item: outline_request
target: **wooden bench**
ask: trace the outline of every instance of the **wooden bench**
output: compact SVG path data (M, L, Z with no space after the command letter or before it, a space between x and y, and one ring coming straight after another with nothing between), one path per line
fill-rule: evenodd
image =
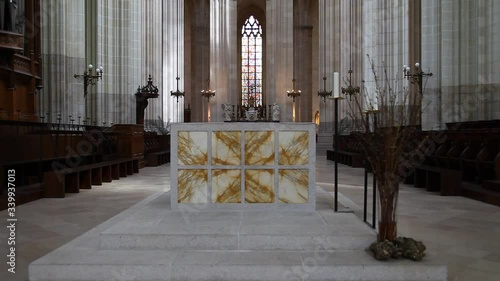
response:
M81 189L91 189L92 185L102 185L103 182L110 182L113 180L117 180L121 177L125 177L138 172L138 159L117 159L71 168L55 169L45 172L43 177L44 197L51 198L64 198L66 193L79 193Z
M162 165L170 162L170 150L164 150L162 151L149 153L147 156L147 166L152 167L154 167Z
M491 164L492 164L494 169L493 172L493 176L491 180L485 180L483 183L483 188L484 188L491 191L500 192L500 152L499 152L494 159ZM487 163L490 164L490 162Z
M364 162L364 158L362 154L340 150L339 150L337 154L338 159L338 163L350 166L354 168L359 168L364 167L363 160ZM327 160L335 161L334 156L334 151L332 150L327 150Z
M413 175L413 181L414 186L419 187L425 187L427 191L439 191L441 195L446 196L451 196L460 195L461 193L462 172L458 170L454 170L445 168L422 165L415 168ZM410 183L410 181L404 183Z

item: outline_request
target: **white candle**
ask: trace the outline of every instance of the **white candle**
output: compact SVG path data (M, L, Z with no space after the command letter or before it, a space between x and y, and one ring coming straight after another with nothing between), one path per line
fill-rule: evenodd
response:
M334 72L333 75L333 94L334 98L338 98L340 97L339 84L339 74L338 72Z
M378 111L378 90L373 90L375 91L368 90L368 94L365 97L364 109L367 111Z
M366 111L370 111L371 109L371 95L369 94L364 96L363 110Z
M372 106L374 111L378 111L378 90L376 90L372 100Z

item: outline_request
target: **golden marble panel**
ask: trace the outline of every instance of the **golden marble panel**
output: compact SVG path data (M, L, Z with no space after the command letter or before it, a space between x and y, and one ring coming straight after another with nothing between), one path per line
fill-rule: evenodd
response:
M241 165L241 131L217 131L212 133L212 165Z
M208 162L208 149L207 132L198 132L178 131L178 165L206 165Z
M275 156L274 145L274 135L273 131L245 131L245 165L273 165Z
M212 203L241 203L241 170L233 170L229 169L227 170L212 170Z
M178 203L208 203L208 174L207 170L189 170L186 169L178 171Z
M308 178L309 180L308 170L300 169L291 169L287 170L279 170L278 188L278 192L279 202L284 203L308 203Z
M278 161L279 165L307 165L309 160L309 139L309 135L308 131L292 131L288 132L279 132L279 159Z
M260 169L258 170L245 170L245 203L274 203L274 170L266 169Z

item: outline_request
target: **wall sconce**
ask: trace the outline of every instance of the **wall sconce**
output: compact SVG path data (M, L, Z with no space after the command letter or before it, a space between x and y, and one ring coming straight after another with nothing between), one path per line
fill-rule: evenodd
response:
M416 62L418 63L415 63L415 72L411 74L411 69L409 66L405 65L403 67L404 77L408 80L410 80L412 84L417 84L419 89L418 89L420 94L422 94L422 83L424 75L429 77L433 75L433 73L429 72L427 73L422 70L420 66L420 63Z
M75 74L74 77L75 78L83 77L84 81L84 95L85 99L88 93L88 85L95 85L98 80L102 79L103 71L103 67L101 66L96 69L96 74L92 74L93 65L89 63L87 71L86 69L83 74Z

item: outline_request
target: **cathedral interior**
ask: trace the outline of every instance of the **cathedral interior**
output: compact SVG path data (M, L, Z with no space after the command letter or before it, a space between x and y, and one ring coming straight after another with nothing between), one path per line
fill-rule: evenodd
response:
M332 163L337 159L341 166L341 178L362 177L354 168L364 168L363 145L352 136L360 129L352 112L355 101L369 112L376 107L381 81L394 92L407 95L406 106L419 108L420 116L416 123L421 136L434 135L433 146L402 182L418 200L426 201L425 194L438 195L441 206L460 206L463 199L482 206L463 213L471 220L467 227L491 231L491 237L498 237L500 194L500 3L492 0L435 1L431 0L138 0L0 0L0 200L3 219L13 205L25 216L35 216L22 208L38 204L42 211L54 199L71 202L101 186L147 175L163 176L160 168L170 166L170 125L180 123L226 123L237 122L312 123L316 125L316 154L321 180L330 181ZM478 248L464 258L449 257L450 280L498 280L500 259L498 252L485 254L485 245L500 249L498 238L487 239ZM112 194L103 194L103 204L114 205L111 195L124 200L106 215L86 224L90 227L153 193L145 186L139 195L129 186L122 195L118 186ZM97 196L80 199L89 201L89 208L99 209ZM461 279L463 267L474 263L481 259L467 275ZM44 248L23 262L28 263L46 253ZM492 220L471 221L480 213ZM10 191L15 181L15 206ZM426 204L409 208L418 212ZM70 213L72 208L65 206L63 210ZM48 242L55 247L62 244Z

